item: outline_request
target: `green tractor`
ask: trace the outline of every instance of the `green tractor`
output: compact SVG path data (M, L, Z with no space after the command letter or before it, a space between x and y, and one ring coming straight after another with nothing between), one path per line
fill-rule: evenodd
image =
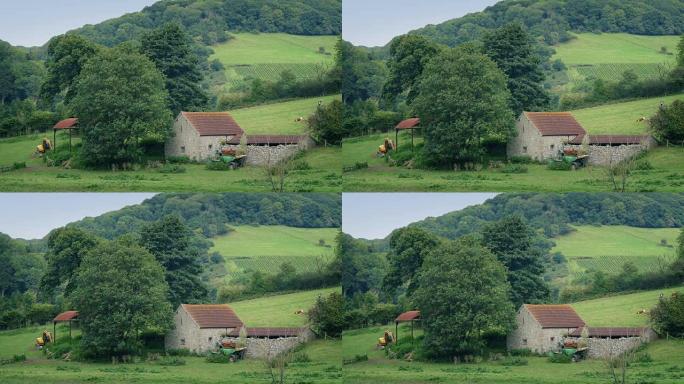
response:
M571 148L567 148L558 152L558 157L552 161L558 163L562 163L569 164L573 171L587 166L589 160L589 156L585 154L579 154L577 150Z

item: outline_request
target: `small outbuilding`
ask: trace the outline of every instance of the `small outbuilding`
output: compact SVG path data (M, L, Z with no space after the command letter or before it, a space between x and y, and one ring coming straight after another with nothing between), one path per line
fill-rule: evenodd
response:
M224 337L240 330L244 325L232 308L226 304L181 304L176 311L174 318L175 328L166 335L165 342L166 348L177 349L183 348L200 353L215 349L217 343Z
M223 143L232 141L236 138L238 143L244 131L228 112L181 112L174 121L172 137L166 142L165 153L167 157L176 156L184 156L197 161L207 160L213 156Z
M53 127L53 147L56 148L57 144L56 136L58 131L63 130L67 130L69 133L69 148L71 152L72 146L72 141L73 131L78 128L78 118L73 117L71 118L64 119L56 123Z
M522 112L516 123L516 136L508 141L507 150L508 156L526 156L539 161L556 158L563 145L573 140L579 136L584 136L586 131L570 112Z
M420 311L416 310L411 311L403 312L395 319L395 337L398 342L398 324L406 322L410 322L411 326L411 338L414 339L414 328L415 322L421 320L421 316Z
M400 121L395 127L395 144L398 149L398 141L399 143L398 136L399 132L402 131L409 130L411 133L411 147L414 148L414 134L415 130L421 128L420 122L420 118L415 117Z
M53 319L53 338L55 341L57 336L56 327L57 323L67 322L69 326L69 338L73 337L72 336L72 322L78 321L79 315L79 311L69 310L71 311L66 311L59 314Z
M545 305L523 304L519 310L516 317L517 328L507 336L507 345L508 349L528 349L537 353L544 353L558 350L564 337L585 326L585 322L581 318L570 305Z

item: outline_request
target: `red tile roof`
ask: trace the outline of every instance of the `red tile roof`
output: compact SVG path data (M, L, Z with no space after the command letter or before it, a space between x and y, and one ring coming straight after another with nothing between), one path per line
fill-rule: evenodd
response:
M301 328L273 327L246 327L247 337L265 337L269 338L282 337L296 337L300 335L305 329ZM233 329L229 334L229 336L235 337L239 336L239 329Z
M229 305L225 304L181 304L182 308L190 315L200 328L239 328L243 326L243 323Z
M644 327L587 327L588 337L638 337L642 336L648 332L650 328ZM569 336L576 337L580 337L584 328L584 327L575 330L569 334Z
M60 121L56 123L53 127L53 129L68 129L73 128L77 125L78 121L78 118L69 118Z
M587 133L582 126L577 121L570 112L523 112L524 114L540 132L542 136L574 136Z
M410 129L415 127L419 125L420 123L420 119L418 118L410 118L400 122L396 125L395 129L401 130L402 129Z
M588 135L588 142L591 144L597 144L606 145L613 144L617 145L626 144L639 144L646 140L647 140L651 137L647 135ZM573 144L580 145L584 139L585 135L579 135L568 143Z
M420 318L420 311L415 310L413 311L408 311L400 314L395 320L395 322L403 322L408 321L415 320Z
M543 328L578 328L586 325L580 317L570 305L541 305L525 304L524 306L532 315Z
M243 134L243 130L228 112L181 112L181 113L197 131L200 136L239 136Z
M78 318L79 314L78 311L67 311L57 315L53 320L55 322L60 322L72 320Z

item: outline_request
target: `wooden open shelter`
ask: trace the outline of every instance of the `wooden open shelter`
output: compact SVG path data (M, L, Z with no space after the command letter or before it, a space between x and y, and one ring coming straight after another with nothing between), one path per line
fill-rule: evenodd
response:
M69 336L71 339L72 333L72 321L78 321L78 317L79 315L78 311L73 311L69 311L63 312L57 315L53 320L53 339L56 340L56 324L62 322L69 322Z
M395 145L398 149L398 135L399 131L406 130L410 130L411 134L411 146L413 151L414 143L414 134L415 130L421 128L420 123L420 119L416 117L412 118L406 119L398 123L395 127Z
M413 311L408 311L400 314L395 320L395 338L398 342L398 327L399 323L406 322L411 322L411 334L412 340L414 335L414 323L421 320L421 316L420 311L416 310L411 310Z
M53 126L53 146L56 150L56 135L57 131L62 130L68 130L69 134L69 149L71 153L72 147L72 140L73 130L78 128L78 118L72 118L65 119L58 122Z

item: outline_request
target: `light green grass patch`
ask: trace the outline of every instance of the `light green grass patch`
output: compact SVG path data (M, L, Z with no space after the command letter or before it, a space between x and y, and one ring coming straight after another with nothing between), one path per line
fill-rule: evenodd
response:
M649 118L655 114L662 102L667 106L676 100L684 100L684 94L650 98L632 101L603 105L595 107L580 109L572 111L573 115L590 134L617 134L640 135L647 134L649 129L647 121L640 122L636 121L642 117Z
M303 326L307 321L306 314L302 315L295 314L295 311L302 309L306 311L314 305L316 300L320 296L327 296L331 293L336 292L341 292L341 288L337 287L335 288L330 288L307 291L265 297L249 300L234 302L229 304L235 311L242 321L249 327L296 327Z
M597 64L632 63L666 63L674 61L676 56L659 53L662 46L666 47L668 53L676 53L676 49L680 36L647 36L622 33L604 33L600 34L588 33L573 34L576 38L564 43L554 46L556 51L551 60L560 59L567 65Z
M637 314L637 312L643 309L649 310L654 307L657 303L661 294L668 298L674 292L684 293L684 287L677 288L667 288L624 295L619 295L606 297L574 303L572 306L589 326L600 327L618 327L620 326L631 327L648 326L648 315L642 314Z
M283 102L260 105L259 106L237 109L230 111L231 114L242 128L250 135L258 134L279 135L302 135L306 133L307 129L306 118L313 114L320 103L327 104L334 100L340 100L340 95L322 96L320 97L299 99ZM303 117L305 121L296 121L299 117Z

